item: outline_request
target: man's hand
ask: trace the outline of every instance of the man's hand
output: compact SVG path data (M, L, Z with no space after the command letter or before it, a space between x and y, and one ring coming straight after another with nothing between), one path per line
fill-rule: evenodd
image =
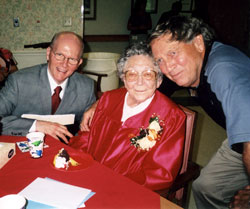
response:
M68 131L66 126L56 123L44 121L39 121L39 119L36 123L36 131L42 132L51 136L59 140L59 136L64 142L68 144L69 141L68 140L66 137L67 136L71 138L73 135Z
M80 125L80 130L83 131L90 131L90 129L89 128L93 118L94 114L95 111L98 103L98 99L93 105L92 103L92 106L84 113L82 121Z
M230 203L230 204L229 208L234 209L250 209L250 185L247 186L243 189L238 191L236 195L235 195Z

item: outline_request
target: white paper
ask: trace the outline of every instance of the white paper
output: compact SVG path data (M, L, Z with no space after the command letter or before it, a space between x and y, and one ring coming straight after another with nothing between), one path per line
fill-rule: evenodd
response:
M74 124L75 116L75 114L70 114L54 115L44 115L28 114L23 114L21 117L23 118L39 120L45 121L54 122L64 125L67 125Z
M71 185L57 181L53 181L45 179L38 177L30 184L19 193L19 195L21 195L25 197L29 200L35 201L38 202L62 209L74 209L78 208L84 199L88 196L91 191L91 190Z

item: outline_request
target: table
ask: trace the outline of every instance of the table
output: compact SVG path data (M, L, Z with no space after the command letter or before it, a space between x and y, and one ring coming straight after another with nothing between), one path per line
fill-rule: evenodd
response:
M16 154L0 171L0 197L9 194L18 193L34 180L38 177L47 177L73 185L90 189L97 193L86 202L86 207L90 209L102 208L103 209L118 209L116 208L125 209L135 208L154 209L180 209L180 207L160 196L156 193L115 172L109 168L95 161L86 169L68 172L69 171L60 171L56 169L51 165L55 154L62 148L73 151L73 149L49 136L45 136L45 143L49 145L49 147L44 149L44 153L42 158L36 159L31 158L29 152L23 153L16 147ZM13 143L26 140L26 137L8 136L0 136L0 142L13 142Z

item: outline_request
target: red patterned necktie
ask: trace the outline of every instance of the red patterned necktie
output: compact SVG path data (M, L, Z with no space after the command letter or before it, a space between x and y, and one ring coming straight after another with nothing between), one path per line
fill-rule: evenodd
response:
M57 86L54 90L54 94L52 96L52 113L53 115L56 111L61 101L60 97L59 96L60 93L62 89L61 86Z

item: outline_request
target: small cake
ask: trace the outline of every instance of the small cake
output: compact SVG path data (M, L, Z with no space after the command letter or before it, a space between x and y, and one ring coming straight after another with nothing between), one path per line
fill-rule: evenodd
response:
M72 159L69 155L67 151L63 148L62 148L57 155L55 155L53 163L56 168L60 168L68 170L69 166L78 166L79 164L79 163Z
M63 168L67 170L69 166L69 162L70 158L68 153L67 152L63 147L55 157L54 159L54 163L53 161L55 167L58 168Z

